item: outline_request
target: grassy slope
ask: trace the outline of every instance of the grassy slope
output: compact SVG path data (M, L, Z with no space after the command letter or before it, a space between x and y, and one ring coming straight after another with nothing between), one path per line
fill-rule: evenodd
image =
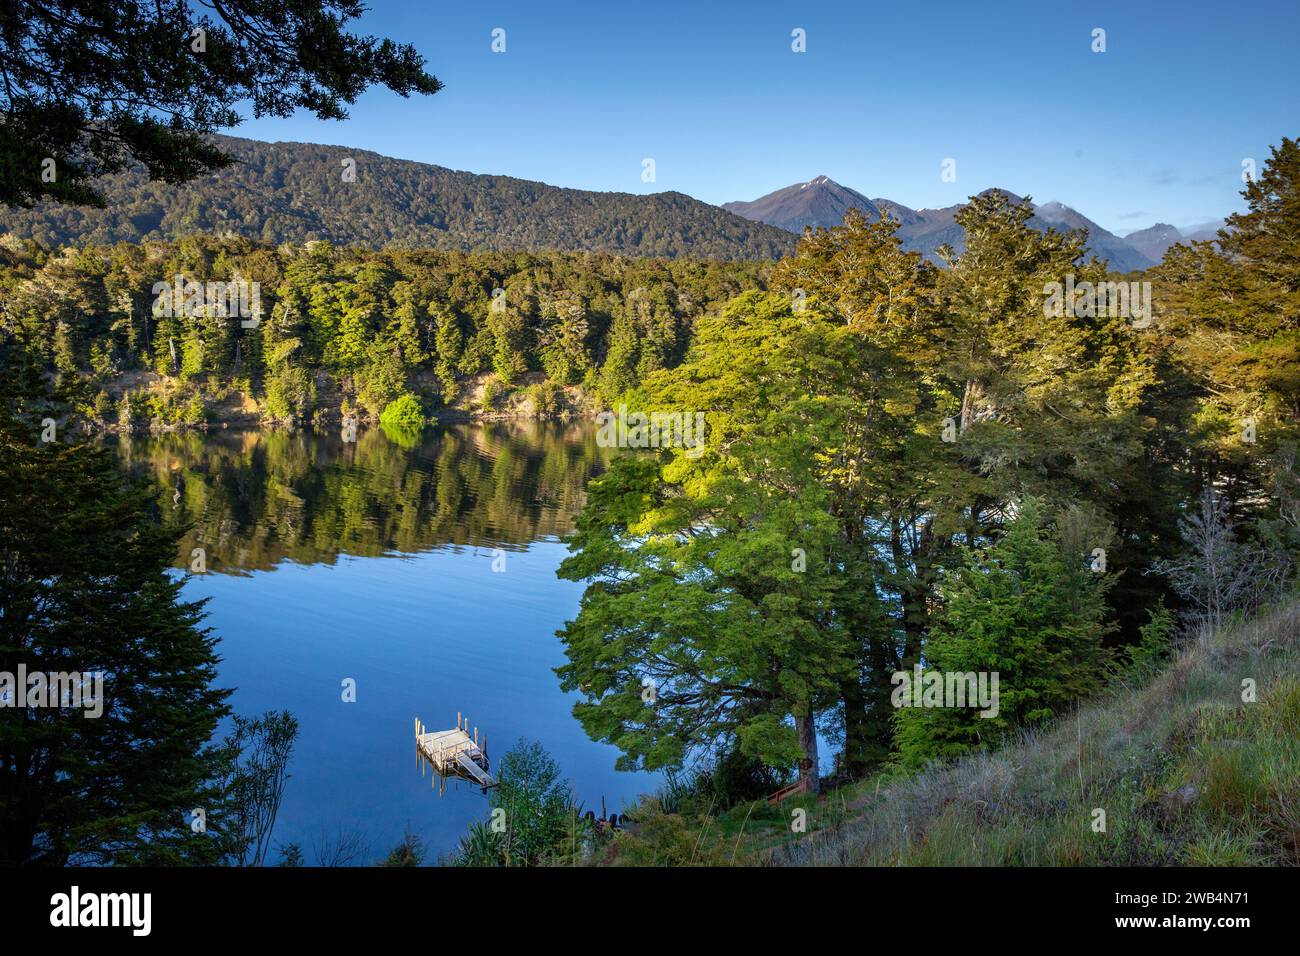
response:
M738 863L770 862L779 865L1294 865L1300 862L1300 602L1183 647L1160 673L1113 688L1106 696L996 752L981 753L913 775L874 778L814 800L796 797L775 808L759 802L683 825L672 816L651 814L641 832L605 862ZM808 811L807 834L790 834L795 809ZM1257 703L1242 703L1242 680L1256 681ZM1106 810L1106 832L1093 832L1093 808Z

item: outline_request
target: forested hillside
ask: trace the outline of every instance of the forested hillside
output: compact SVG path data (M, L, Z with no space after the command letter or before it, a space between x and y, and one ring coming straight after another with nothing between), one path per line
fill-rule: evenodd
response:
M784 230L749 220L673 191L643 195L558 188L539 182L463 172L344 147L285 142L270 143L216 135L212 141L238 160L233 166L181 186L150 180L139 170L106 176L98 186L108 204L104 210L45 202L32 209L0 208L0 229L47 245L178 239L196 233L239 236L276 243L320 240L375 249L389 246L470 251L575 250L633 255L769 261L793 250L796 238ZM628 175L635 182L641 169L634 165Z
M771 293L748 292L698 323L686 361L641 383L636 407L707 410L709 431L703 452L620 458L593 485L561 575L588 584L579 615L562 632L569 660L560 673L588 732L621 748L625 767L665 768L696 752L728 753L766 768L799 768L799 782L814 793L826 775L849 779L886 765L917 769L1041 724L1102 691L1118 667L1166 651L1177 610L1198 635L1287 592L1294 582L1300 533L1295 441L1300 437L1300 275L1290 251L1299 235L1300 145L1285 139L1262 176L1244 191L1252 211L1233 218L1221 252L1208 242L1182 249L1150 274L1158 309L1150 325L1119 314L1044 309L1044 288L1055 275L1099 283L1105 272L1081 260L1082 238L1036 231L1031 209L997 193L977 196L958 216L969 244L949 270L900 248L895 221L851 215L844 226L812 235L774 271ZM896 674L1001 674L1000 705L987 714L962 705L899 706ZM834 770L819 763L818 731L840 744ZM643 703L644 681L655 684L656 706Z
M1063 276L1098 284L1107 274L1083 255L1082 236L1038 232L1031 207L994 192L975 197L956 217L969 242L946 270L901 247L896 221L850 214L844 225L810 235L773 272L769 292L748 291L699 321L681 364L649 375L628 398L635 408L707 411L705 446L616 457L592 484L560 576L586 585L579 612L560 632L568 661L558 672L589 735L620 748L622 769L662 769L668 782L631 811L626 832L594 838L597 862L672 865L778 861L859 863L1200 864L1296 862L1296 590L1300 574L1300 277L1292 251L1300 234L1300 143L1284 139L1219 242L1181 247L1148 274L1157 306L1153 323L1114 312L1044 309L1044 287ZM513 863L510 843L473 828L462 846L462 863ZM558 828L536 860L569 861L570 845Z
M90 420L117 428L201 425L210 419L303 423L352 411L372 421L402 395L412 395L425 415L453 403L489 412L498 398L527 380L545 379L532 390L532 409L542 415L561 411L564 387L581 386L581 394L619 395L653 371L679 362L690 341L692 322L743 290L763 287L770 265L624 258L592 253L529 254L340 250L327 243L274 247L246 239L190 237L178 243L73 247L54 252L10 236L0 241L0 323L20 334L47 368L78 384ZM227 315L227 300L186 313L169 305L177 275L186 283L242 283L258 291L255 316ZM486 377L486 390L468 391L475 377Z
M582 254L340 250L325 242L277 246L234 237L50 249L10 236L0 243L0 327L15 365L33 363L79 400L85 420L131 429L196 424L250 406L262 422L328 422L336 412L416 427L441 406L472 400L483 411L502 393L526 383L535 413L613 404L707 419L703 446L616 457L590 488L560 576L586 584L579 614L559 632L568 661L557 671L589 736L620 748L623 767L691 772L674 780L722 809L793 779L808 793L883 772L905 776L1034 731L1165 659L1181 638L1203 639L1295 590L1300 549L1300 277L1293 252L1300 230L1300 144L1284 138L1218 242L1177 247L1141 279L1151 284L1154 315L1049 304L1047 290L1063 280L1092 289L1115 277L1086 253L1082 234L1037 231L1031 207L997 191L976 196L955 216L968 241L945 269L904 248L890 216L814 232L775 266ZM898 674L999 674L1001 694L991 714L960 706L899 706L892 691ZM169 291L217 281L261 290L246 318ZM643 806L652 859L669 852L652 842L663 799ZM822 763L820 739L835 742L835 762Z

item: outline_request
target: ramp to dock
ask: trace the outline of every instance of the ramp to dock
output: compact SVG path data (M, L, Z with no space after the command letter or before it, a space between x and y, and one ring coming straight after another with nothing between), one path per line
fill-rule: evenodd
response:
M493 781L490 775L475 764L464 752L457 755L457 763L462 769L465 772L477 781L484 787L488 787L492 785Z

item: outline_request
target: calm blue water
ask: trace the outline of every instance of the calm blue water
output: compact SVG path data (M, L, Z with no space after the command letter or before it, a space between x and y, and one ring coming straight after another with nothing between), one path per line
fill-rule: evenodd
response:
M276 843L298 842L308 863L343 837L362 846L354 863L374 863L412 829L435 855L452 850L470 822L488 815L485 795L469 782L450 780L441 797L416 764L412 721L418 715L429 729L452 729L460 710L485 737L494 761L521 737L539 740L559 763L581 802L599 812L602 796L612 813L658 785L654 776L614 771L615 748L590 741L571 714L573 699L561 693L553 669L565 661L555 630L576 614L582 587L554 576L566 550L556 537L569 529L587 479L604 465L588 434L580 430L467 427L428 433L417 448L404 448L373 432L352 447L309 435L237 435L139 440L122 449L132 468L151 470L165 486L160 504L197 524L181 553L204 546L210 573L191 576L185 594L209 599L207 622L219 638L221 684L236 689L230 704L241 715L288 708L301 724L274 837ZM343 681L355 680L356 702L343 702ZM495 548L504 551L504 571L492 571Z

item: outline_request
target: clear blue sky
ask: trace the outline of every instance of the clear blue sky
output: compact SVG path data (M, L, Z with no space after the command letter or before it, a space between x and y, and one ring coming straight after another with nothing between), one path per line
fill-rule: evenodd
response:
M354 29L415 44L446 87L439 95L404 100L385 90L364 94L343 124L305 116L249 121L231 132L250 137L341 144L474 172L505 174L569 187L636 192L677 190L712 203L746 199L823 174L864 193L919 207L947 206L991 185L1070 205L1120 234L1163 220L1184 227L1237 210L1242 158L1264 159L1283 135L1300 136L1300 2L1292 0L1153 2L1020 2L688 3L440 3L371 0L372 8ZM807 53L791 52L791 30L806 29ZM1106 29L1106 53L1090 52L1093 28ZM941 182L941 161L957 160L957 182ZM506 53L491 52L491 30L506 30ZM641 182L642 159L656 160L656 182Z

